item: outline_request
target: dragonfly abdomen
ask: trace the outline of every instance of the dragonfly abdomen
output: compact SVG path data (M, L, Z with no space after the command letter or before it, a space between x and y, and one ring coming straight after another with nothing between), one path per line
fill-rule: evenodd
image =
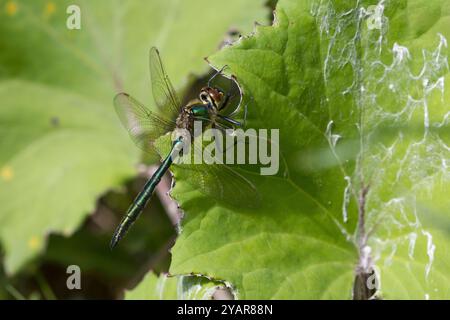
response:
M133 203L128 209L126 214L117 228L114 233L110 245L111 249L115 247L117 244L123 237L126 233L130 227L138 217L145 207L152 195L156 187L159 183L164 175L170 167L182 146L182 142L180 138L174 142L172 149L170 153L164 160L152 176L147 182L143 188L143 190L138 194Z

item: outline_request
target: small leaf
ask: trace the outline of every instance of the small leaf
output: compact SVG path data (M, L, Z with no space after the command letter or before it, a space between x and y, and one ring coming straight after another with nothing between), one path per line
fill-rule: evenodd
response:
M222 283L212 281L200 276L186 276L170 277L166 275L161 275L158 277L150 271L139 284L137 287L125 293L125 299L130 300L164 300L168 299L173 300L208 300L212 299L214 293L217 289L225 287Z

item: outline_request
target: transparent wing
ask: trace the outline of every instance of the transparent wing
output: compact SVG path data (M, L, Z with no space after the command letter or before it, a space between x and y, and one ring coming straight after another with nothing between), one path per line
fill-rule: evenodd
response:
M260 206L261 199L256 187L252 182L232 168L224 164L178 164L177 166L181 168L183 172L183 176L189 183L198 188L205 194L226 204L236 207L256 208Z
M244 206L251 208L257 208L260 204L260 196L255 185L249 180L235 170L226 165L213 164L215 165L205 165L206 167L202 175L202 182L204 182L203 190L214 197L236 207Z
M163 118L148 110L145 106L129 95L125 93L118 93L114 99L114 103L115 109L122 123L137 146L145 151L149 151L153 149L153 141L175 128L175 122L164 118Z
M179 100L167 74L166 73L160 57L159 52L155 47L151 47L149 55L149 63L153 97L157 106L166 114L167 114L171 117L179 113L180 112L181 104L180 100Z

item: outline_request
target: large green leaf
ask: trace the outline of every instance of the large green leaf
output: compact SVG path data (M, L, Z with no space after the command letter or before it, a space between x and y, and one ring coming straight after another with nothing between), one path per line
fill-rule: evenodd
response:
M168 71L176 87L183 88L189 73L203 74L208 68L202 58L214 51L225 38L229 28L236 28L242 32L249 31L253 20L262 20L266 12L262 1L228 1L225 7L221 1L77 1L81 11L81 30L67 30L66 25L66 9L72 1L1 1L0 2L0 117L2 138L0 142L0 239L6 254L6 271L15 272L45 247L45 235L50 231L70 234L94 208L96 199L106 190L118 186L134 174L133 165L140 160L140 155L117 120L112 107L112 98L116 92L126 90L145 102L151 101L148 65L148 52L151 45L159 46Z
M449 143L448 117L449 94L446 38L450 36L450 8L445 1L404 0L400 1L370 1L307 1L283 0L277 5L275 25L268 27L257 27L255 34L210 57L211 63L219 67L227 64L242 86L248 103L248 127L280 129L280 151L286 160L289 176L267 177L247 174L262 195L262 206L257 210L231 208L225 203L213 201L191 186L182 170L175 170L177 185L173 193L186 213L181 233L173 250L171 275L184 275L192 272L231 282L238 298L351 298L354 275L368 273L374 268L381 285L378 294L385 298L448 298L450 290L450 262Z

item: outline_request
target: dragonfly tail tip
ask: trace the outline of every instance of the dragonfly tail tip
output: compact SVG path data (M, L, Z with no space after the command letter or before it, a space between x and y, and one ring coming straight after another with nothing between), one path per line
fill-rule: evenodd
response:
M112 240L111 238L110 246L109 244L110 250L112 250L116 247L117 243L117 241L113 238Z
M121 237L116 233L115 233L112 238L110 242L110 246L109 244L111 250L113 250L117 245L120 240Z

